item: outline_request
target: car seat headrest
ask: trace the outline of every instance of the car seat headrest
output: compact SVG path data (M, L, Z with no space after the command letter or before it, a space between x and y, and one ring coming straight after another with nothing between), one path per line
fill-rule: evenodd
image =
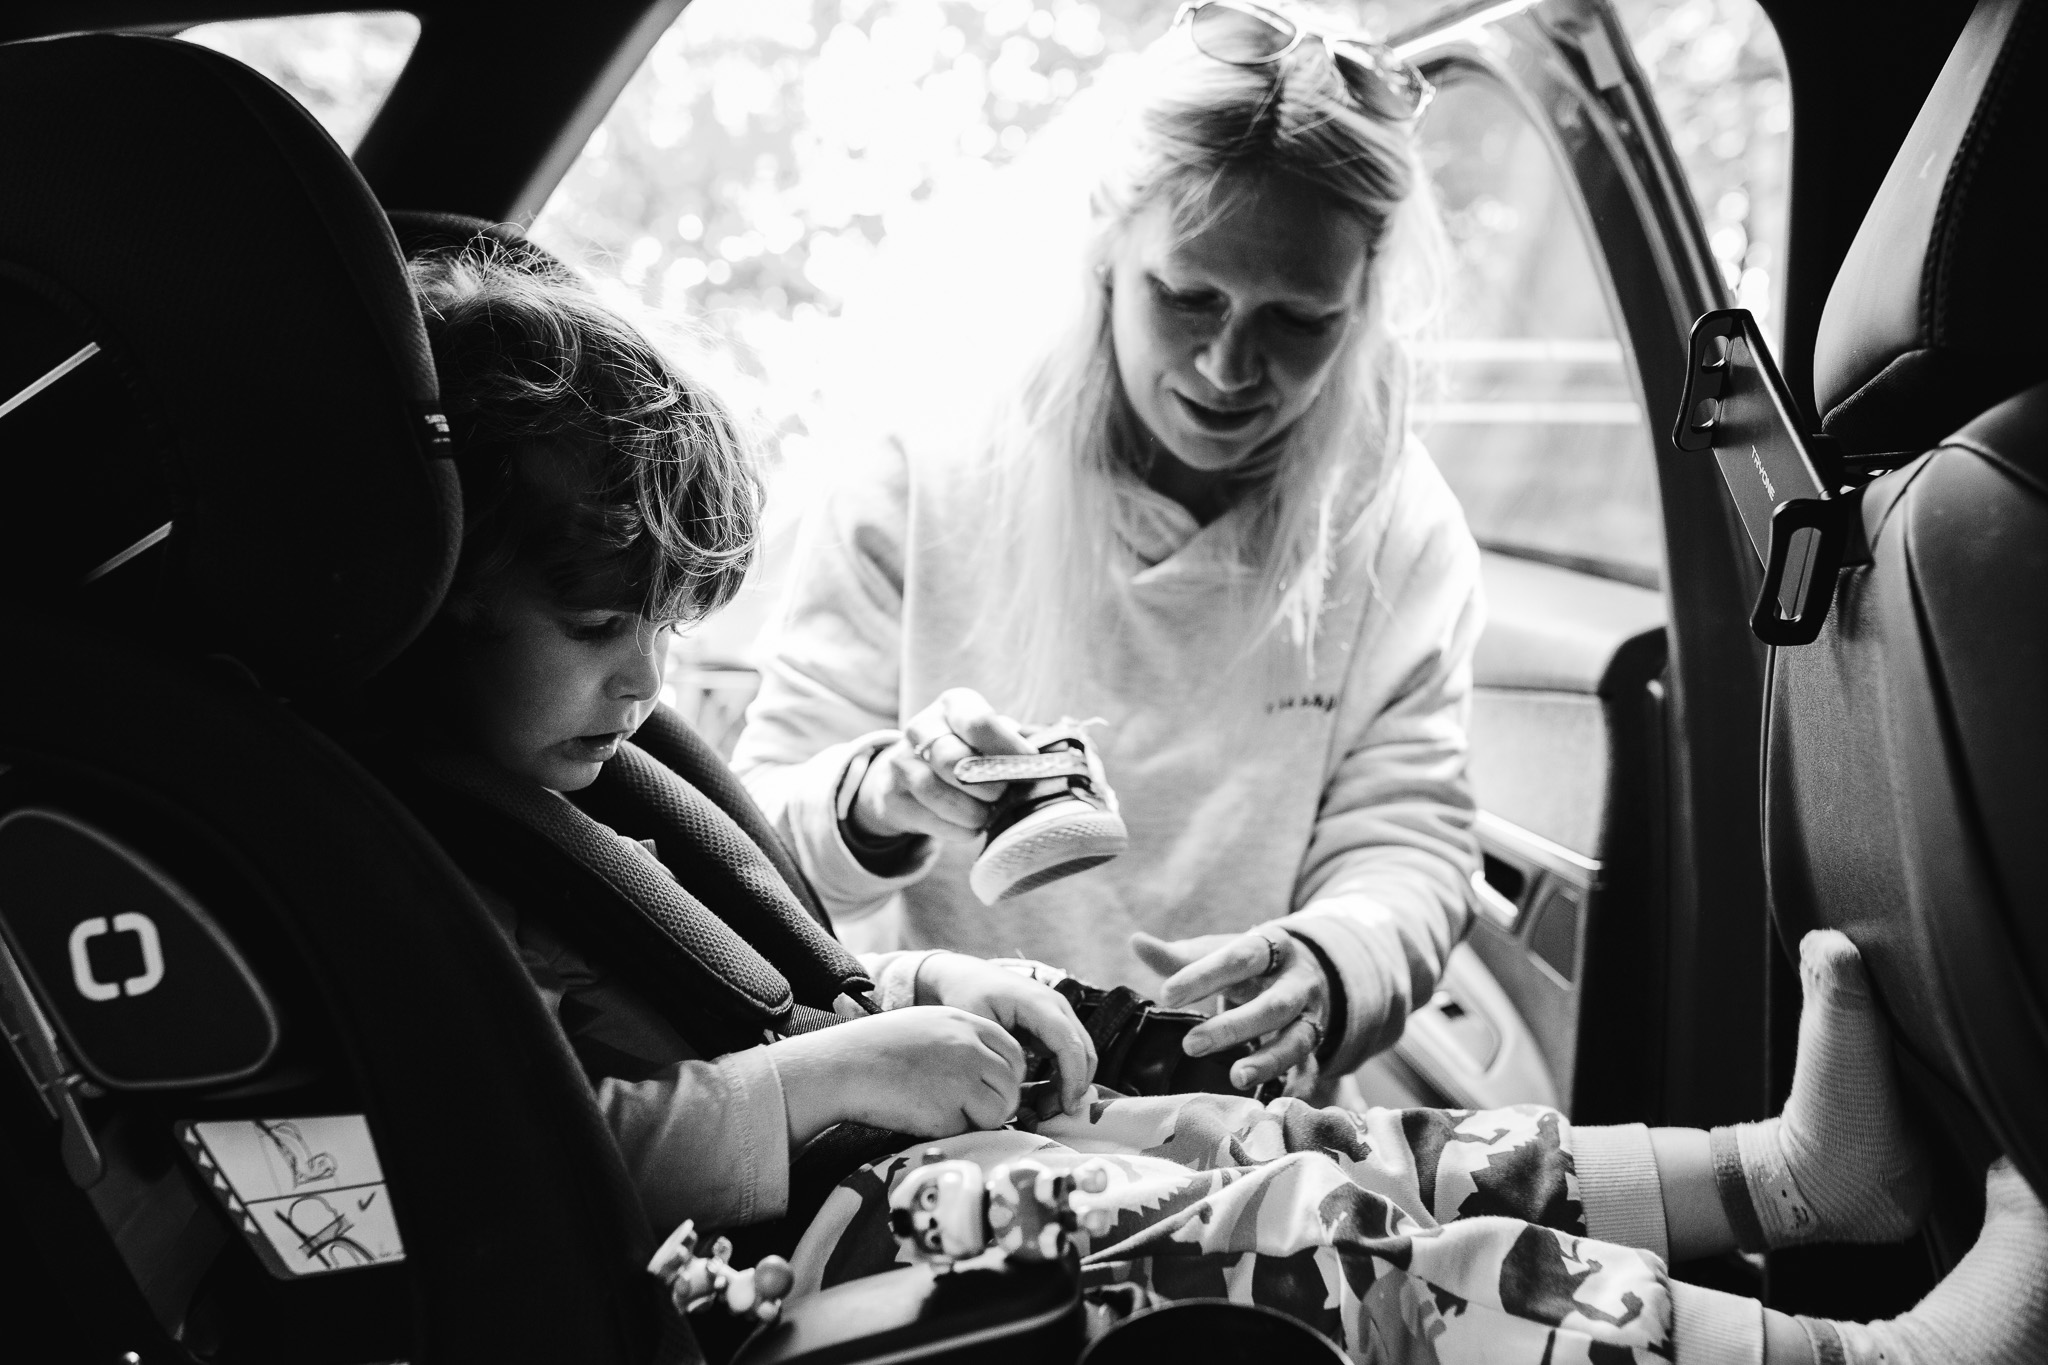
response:
M452 212L421 210L393 210L388 216L406 261L463 250L482 237L504 256L512 259L534 273L580 281L580 276L556 255L528 239L515 225Z
M0 411L0 589L27 605L59 605L84 590L130 628L200 652L231 655L280 691L349 686L391 659L429 619L451 578L460 536L460 503L426 339L386 218L351 163L308 113L274 84L233 60L186 42L141 36L85 35L0 46L0 181L10 188L0 241Z
M1814 360L1815 396L1827 430L1855 454L1928 448L1984 410L2047 375L2048 254L2041 251L2038 200L2042 149L2048 142L2048 12L2023 0L1980 0L1875 197L1830 292L1819 327Z

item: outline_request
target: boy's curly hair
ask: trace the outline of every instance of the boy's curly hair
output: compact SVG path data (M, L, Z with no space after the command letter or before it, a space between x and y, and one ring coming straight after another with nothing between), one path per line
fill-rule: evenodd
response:
M417 259L409 267L433 351L463 489L465 525L461 557L447 608L459 623L489 619L493 600L517 565L537 571L546 590L567 610L629 609L657 622L698 620L732 600L752 562L763 498L752 440L715 389L659 348L564 269L539 269L525 256L480 239L466 249Z

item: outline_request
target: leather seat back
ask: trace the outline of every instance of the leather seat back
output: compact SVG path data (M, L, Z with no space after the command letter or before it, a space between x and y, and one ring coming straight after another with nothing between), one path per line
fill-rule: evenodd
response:
M1862 541L1845 559L1827 626L1812 646L1774 650L1768 691L1763 816L1772 910L1788 946L1810 927L1840 927L1862 948L1894 1024L1902 1069L1958 1183L1937 1198L1936 1250L1950 1260L1973 1238L1983 1163L2004 1150L2038 1189L2048 1190L2048 790L2048 405L2047 258L2032 210L2048 128L2048 12L2017 0L1984 0L1976 10L1882 187L1830 295L1816 349L1816 386L1827 429L1853 455L1921 452L1860 492Z

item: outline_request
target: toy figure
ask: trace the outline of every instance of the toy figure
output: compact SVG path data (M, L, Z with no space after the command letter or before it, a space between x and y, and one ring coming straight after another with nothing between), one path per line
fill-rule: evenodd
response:
M986 1173L973 1161L945 1159L940 1148L926 1151L922 1165L907 1174L891 1197L891 1228L915 1255L945 1270L957 1262L992 1251L1022 1260L1051 1261L1065 1253L1068 1234L1081 1228L1096 1236L1108 1232L1114 1216L1106 1209L1077 1210L1072 1195L1100 1193L1109 1186L1109 1171L1098 1163L1084 1163L1070 1173L1060 1173L1029 1159L1001 1164Z
M677 1310L685 1313L696 1312L719 1300L735 1316L753 1316L765 1325L779 1320L782 1301L795 1283L789 1266L784 1258L770 1254L749 1270L734 1270L728 1262L733 1250L729 1239L721 1237L714 1242L708 1258L696 1255L697 1237L693 1222L685 1219L664 1242L648 1264L648 1271L667 1284Z

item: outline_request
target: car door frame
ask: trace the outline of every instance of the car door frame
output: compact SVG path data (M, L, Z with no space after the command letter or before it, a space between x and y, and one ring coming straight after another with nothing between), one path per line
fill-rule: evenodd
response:
M1599 689L1614 744L1598 871L1583 908L1572 1112L1580 1122L1626 1121L1704 1125L1762 1116L1769 1109L1765 1004L1768 925L1757 813L1757 761L1764 654L1748 628L1748 611L1761 576L1713 462L1678 451L1668 421L1679 405L1690 324L1702 312L1729 304L1682 170L1620 24L1605 0L1484 0L1448 9L1395 37L1396 49L1429 72L1492 80L1520 104L1546 140L1575 200L1638 384L1653 439L1663 525L1668 625L1663 648L1623 649Z

